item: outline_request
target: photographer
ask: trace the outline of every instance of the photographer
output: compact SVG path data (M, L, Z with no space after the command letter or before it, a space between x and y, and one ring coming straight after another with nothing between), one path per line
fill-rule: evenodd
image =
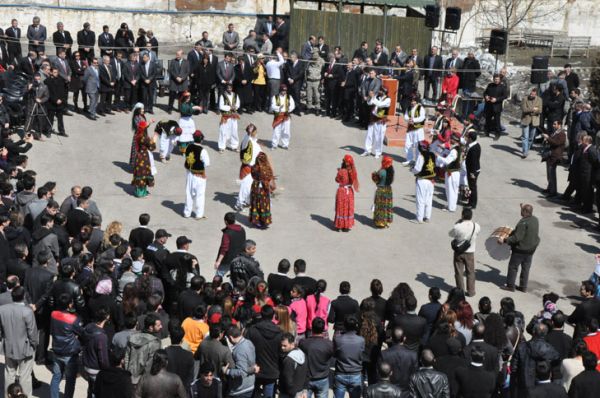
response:
M480 231L480 226L472 220L473 212L470 208L463 208L461 218L453 227L449 232L449 236L454 240L452 246L454 250L453 261L454 265L456 286L460 289L466 292L467 296L471 297L475 295L475 268L474 253L477 245L475 245L477 236ZM463 274L466 276L467 284L467 289L465 290Z
M542 193L549 197L553 197L557 195L557 182L556 169L558 164L562 161L567 135L565 131L562 127L562 122L559 120L554 120L552 124L551 134L543 134L546 147L542 155L542 161L546 162L548 186Z
M7 152L7 159L9 163L16 164L15 160L23 153L27 152L32 148L33 137L31 133L26 134L23 138L19 138L17 141L13 141L12 137L14 137L12 129L2 129L1 138L1 144L6 148Z
M7 109L4 104L4 99L3 95L0 95L0 128L9 128L10 126L10 115Z
M33 82L29 86L29 97L27 107L27 116L28 120L26 124L35 139L40 139L42 134L49 136L47 132L49 128L46 113L46 104L49 99L49 92L48 88L41 80L41 74L35 73Z
M57 117L58 129L58 135L60 136L67 137L64 127L63 119L63 115L66 109L68 94L68 89L64 81L60 76L58 68L51 68L51 76L45 81L49 92L48 110L50 125L52 130L54 123L54 118ZM50 133L46 134L49 138Z

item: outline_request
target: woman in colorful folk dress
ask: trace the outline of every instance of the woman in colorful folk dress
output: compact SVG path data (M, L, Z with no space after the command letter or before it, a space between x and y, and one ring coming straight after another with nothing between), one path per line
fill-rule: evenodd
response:
M347 232L354 226L354 191L358 192L359 188L358 179L353 157L349 154L344 156L341 167L338 170L335 181L339 184L336 195L335 216L334 225L337 230Z
M136 103L134 106L131 126L133 134L131 147L130 154L129 164L133 169L137 150L136 143L136 137L138 130L138 126L141 121L146 121L146 118L143 103Z
M134 195L139 198L145 198L149 194L148 187L154 186L154 175L156 171L152 152L155 148L155 141L148 137L147 132L149 125L146 121L142 121L138 124L138 128L135 137L135 143L137 150L135 158L132 184L135 188L135 192Z
M374 207L374 223L377 228L388 228L392 222L393 216L393 195L391 185L394 178L394 171L392 158L388 156L384 156L382 160L381 167L378 171L372 173L372 178L377 187L375 194Z
M274 177L273 170L268 158L265 153L261 152L257 156L255 165L252 168L251 173L253 180L250 197L250 222L260 228L267 228L272 222L270 203L270 195L275 189Z

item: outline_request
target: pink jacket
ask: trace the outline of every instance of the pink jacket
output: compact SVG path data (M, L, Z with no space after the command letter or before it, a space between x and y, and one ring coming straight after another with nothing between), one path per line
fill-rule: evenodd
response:
M318 307L317 306L315 295L314 294L308 296L306 300L307 308L307 329L311 329L312 322L317 316L325 321L325 331L329 330L328 329L328 322L327 322L330 305L331 300L327 297L322 294L320 295Z
M302 334L306 332L307 326L307 306L305 300L301 298L296 298L298 299L293 299L289 307L290 311L292 311L296 316L295 320L296 324L296 330L297 334Z

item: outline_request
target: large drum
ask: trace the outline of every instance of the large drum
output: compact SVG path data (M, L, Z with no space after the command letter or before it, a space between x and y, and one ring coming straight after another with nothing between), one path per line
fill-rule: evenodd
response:
M485 242L485 246L488 253L492 258L498 261L502 261L506 260L510 257L511 251L509 245L505 243L501 244L498 243L498 239L501 238L506 239L512 233L512 228L506 226L500 227L494 230L490 236Z

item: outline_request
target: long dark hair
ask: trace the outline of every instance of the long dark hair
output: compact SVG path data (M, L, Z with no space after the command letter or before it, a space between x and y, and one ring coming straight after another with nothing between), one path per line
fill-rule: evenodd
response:
M168 358L166 350L162 349L158 349L154 354L152 359L152 363L150 371L150 375L157 375L161 370L166 368L168 363Z
M175 281L175 285L178 290L185 290L187 286L187 274L192 273L193 263L193 259L192 255L185 253L179 260L177 267Z
M327 287L327 283L325 280L321 279L317 281L314 295L316 304L316 309L318 309L320 300L320 295L324 292L325 292Z

